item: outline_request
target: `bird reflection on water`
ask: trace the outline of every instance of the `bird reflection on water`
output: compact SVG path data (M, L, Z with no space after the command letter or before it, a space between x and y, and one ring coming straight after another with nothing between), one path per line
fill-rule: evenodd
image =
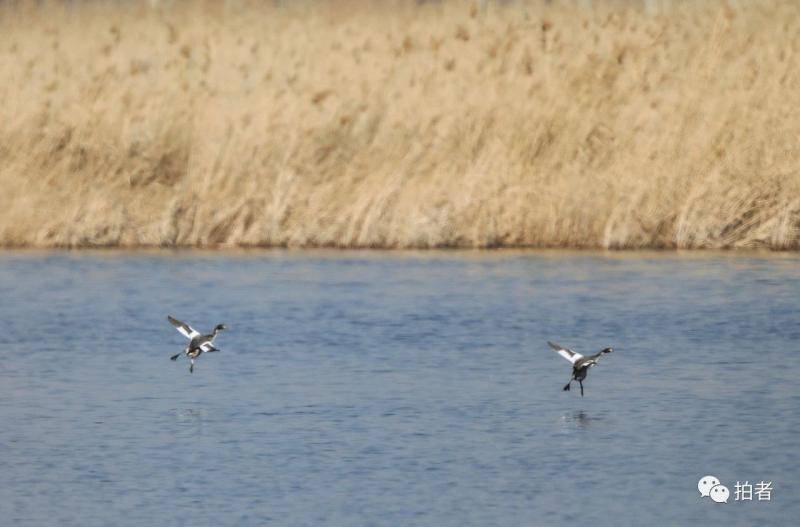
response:
M579 428L586 428L604 420L603 415L589 415L586 411L580 410L564 414L561 418L562 424L569 427L576 426Z

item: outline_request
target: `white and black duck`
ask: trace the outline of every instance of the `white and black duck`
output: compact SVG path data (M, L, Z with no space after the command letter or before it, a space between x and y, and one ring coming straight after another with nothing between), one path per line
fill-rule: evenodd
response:
M211 334L202 335L197 331L187 324L178 320L171 316L167 316L169 322L182 334L190 340L186 348L180 353L173 355L170 359L174 361L180 356L184 354L190 359L190 373L193 371L195 359L199 357L203 352L207 353L219 351L213 344L214 339L220 331L228 329L225 324L220 324L216 326Z
M570 391L571 382L578 381L581 388L582 397L584 393L582 382L587 376L588 370L591 366L596 365L603 354L613 352L612 347L607 347L595 354L584 357L584 356L570 349L564 347L552 342L548 341L548 345L560 355L572 363L573 366L571 379L563 388L564 391Z

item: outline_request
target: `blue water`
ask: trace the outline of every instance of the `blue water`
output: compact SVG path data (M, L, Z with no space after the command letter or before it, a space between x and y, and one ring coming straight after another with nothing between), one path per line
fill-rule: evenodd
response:
M788 524L798 516L800 424L800 255L690 253L452 252L266 252L0 252L0 518L1 525L427 525L431 526L498 525L761 525ZM192 375L185 359L169 360L186 343L165 319L170 313L205 331L223 321L231 328L216 341L223 352L201 356ZM619 348L588 373L585 396L560 390L569 378L569 364L546 347L547 339L590 353L608 345ZM719 505L699 496L697 480L708 473L730 488L730 501ZM771 501L735 501L735 482L772 482Z

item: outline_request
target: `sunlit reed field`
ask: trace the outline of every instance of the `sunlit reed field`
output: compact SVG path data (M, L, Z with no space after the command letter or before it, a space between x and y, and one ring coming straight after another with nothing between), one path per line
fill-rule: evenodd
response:
M799 249L800 239L800 4L795 1L666 3L646 7L636 2L392 3L364 2L249 2L0 3L0 245L46 247L119 246L464 247L747 248Z

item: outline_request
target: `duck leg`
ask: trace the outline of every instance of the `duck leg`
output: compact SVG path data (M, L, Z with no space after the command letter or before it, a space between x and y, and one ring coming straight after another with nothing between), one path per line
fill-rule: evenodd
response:
M583 386L582 384L582 380L579 380L579 382L581 390L581 395L583 398L584 392Z
M190 373L193 373L194 363L194 359L190 359L191 362L190 367Z
M178 357L182 354L182 352L177 354L176 354L170 357L170 360L175 361L176 361Z
M570 390L572 379L563 387L563 391L570 391Z

